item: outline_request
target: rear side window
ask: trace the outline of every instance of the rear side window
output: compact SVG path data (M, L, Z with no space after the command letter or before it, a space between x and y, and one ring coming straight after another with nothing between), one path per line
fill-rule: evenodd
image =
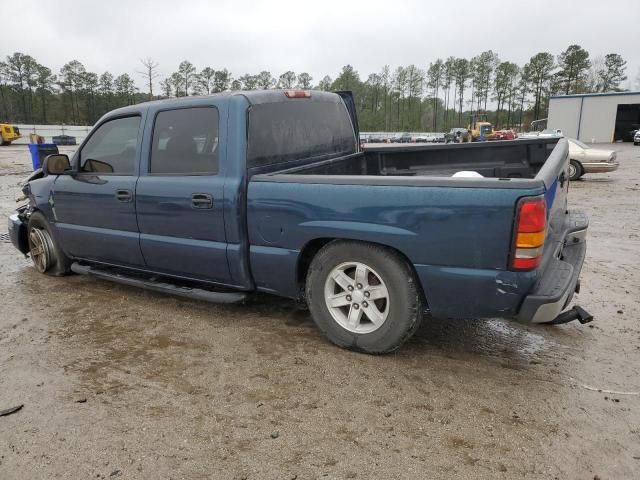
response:
M140 116L119 118L108 121L99 126L91 136L80 152L80 169L84 172L94 172L104 174L110 174L131 175L134 171L140 122Z
M154 126L150 164L150 173L155 174L197 175L218 173L218 110L214 107L198 107L164 111L157 114Z
M356 141L354 131L347 110L338 97L335 102L327 101L314 101L310 99L293 99L282 102L253 105L249 112L248 167L256 167L319 156L338 156L356 153Z

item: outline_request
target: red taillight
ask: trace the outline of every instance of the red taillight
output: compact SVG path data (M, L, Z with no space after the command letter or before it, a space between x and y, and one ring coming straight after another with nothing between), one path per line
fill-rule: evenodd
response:
M287 98L310 98L311 96L311 92L307 90L286 90L285 89L284 94Z
M543 231L546 225L546 205L543 197L539 198L526 200L521 203L518 218L518 224L517 231L520 233L531 233Z
M515 232L511 267L515 270L530 270L536 268L540 263L546 232L546 205L544 197L536 197L522 200L518 206L516 230Z

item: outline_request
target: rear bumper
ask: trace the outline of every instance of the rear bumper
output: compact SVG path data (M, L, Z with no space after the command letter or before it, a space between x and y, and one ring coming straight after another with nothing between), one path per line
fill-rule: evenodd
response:
M619 162L585 162L581 164L585 173L602 173L616 171L619 167Z
M24 222L20 218L18 213L12 213L8 219L8 232L12 243L18 250L24 254L28 254L29 250L27 235L27 227Z
M517 316L518 321L536 323L546 323L553 320L569 305L578 284L579 277L586 253L586 236L588 225L588 217L582 212L570 212L567 219L561 241L555 245L553 255L543 266L541 273L532 290L524 299Z

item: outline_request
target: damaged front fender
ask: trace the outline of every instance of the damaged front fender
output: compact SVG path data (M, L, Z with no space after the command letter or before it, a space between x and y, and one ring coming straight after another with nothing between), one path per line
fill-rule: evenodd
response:
M25 181L21 187L21 193L16 196L16 202L20 202L29 199L31 190L30 187L30 182L37 180L44 177L44 173L42 169L36 169Z
M25 255L29 253L28 230L29 218L34 211L41 211L47 218L51 218L53 206L53 186L55 182L56 176L51 176L45 175L42 169L37 169L25 180L21 187L22 195L18 196L17 201L21 201L28 200L28 203L21 206L8 218L9 237L16 248Z

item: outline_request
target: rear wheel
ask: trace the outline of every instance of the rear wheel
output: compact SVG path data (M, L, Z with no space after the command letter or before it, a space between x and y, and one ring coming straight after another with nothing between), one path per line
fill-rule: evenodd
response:
M38 212L34 212L29 219L28 230L28 239L30 251L30 255L35 268L40 272L55 276L61 276L69 273L70 269L71 261L62 251L57 244L46 219L42 213Z
M314 321L329 340L338 346L368 353L386 353L396 350L416 331L423 317L422 299L412 270L404 258L392 250L376 245L350 241L336 241L325 246L315 257L308 272L306 286L307 301Z
M569 172L569 176L570 180L574 181L577 180L584 174L582 165L578 161L574 160L570 160Z

